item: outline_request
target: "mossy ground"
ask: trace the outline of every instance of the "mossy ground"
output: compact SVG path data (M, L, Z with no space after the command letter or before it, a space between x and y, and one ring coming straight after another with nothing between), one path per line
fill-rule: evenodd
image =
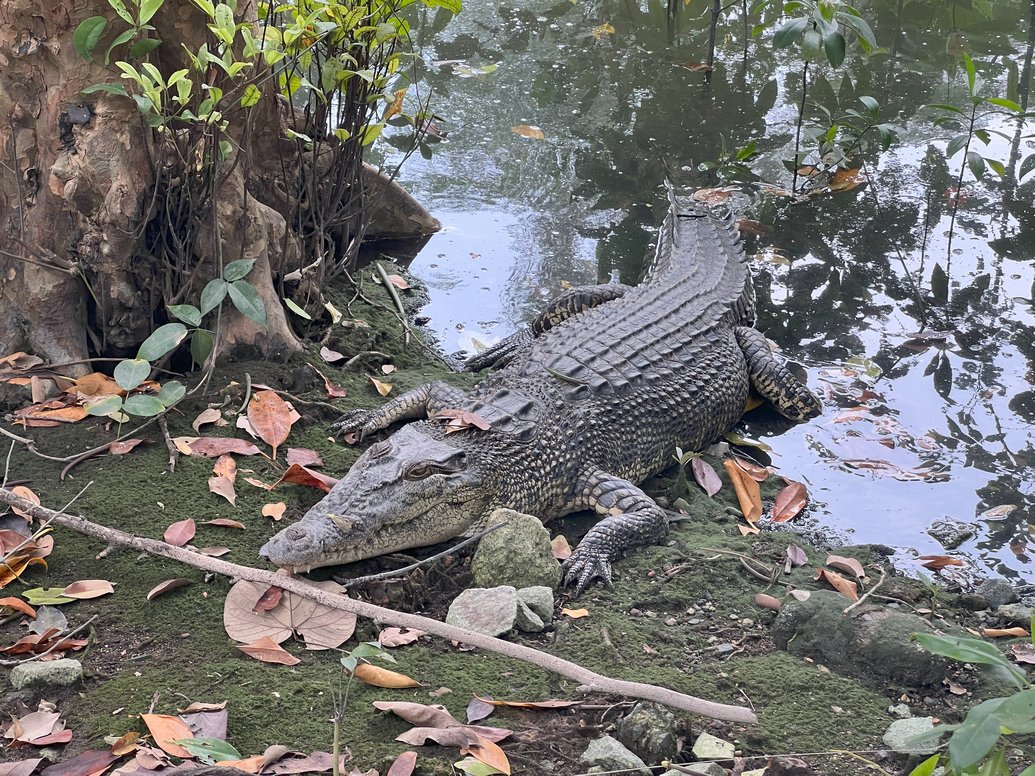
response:
M591 611L584 619L558 618L550 632L522 638L531 645L617 677L664 685L719 701L753 704L761 721L754 727L687 719L694 733L704 729L736 742L747 755L877 749L890 719L885 709L903 693L875 676L866 682L852 681L774 649L767 632L774 614L756 607L751 598L767 585L745 571L736 557L711 550L730 550L778 566L794 533L774 532L743 538L726 508L731 502L729 483L714 501L696 492L673 493L674 481L658 479L650 486L657 495L688 497L690 519L675 524L665 545L643 549L618 563L614 590L593 589L576 603ZM303 658L300 665L288 668L258 663L239 652L222 628L223 601L230 582L172 562L120 550L100 558L101 544L59 529L47 572L29 571L24 586L63 586L78 579L103 578L116 583L115 595L63 607L74 626L96 615L83 658L89 677L80 691L55 698L75 735L68 752L102 744L102 737L142 728L137 716L145 711L172 712L194 701L229 701L229 740L244 754L258 753L275 742L306 751L330 748L333 694L342 679L336 653L289 648ZM299 517L322 494L294 484L267 493L242 481L248 475L272 483L284 466L261 456L240 457L236 508L207 490L212 460L181 457L174 473L166 472L167 450L154 425L141 434L150 441L126 455L97 458L76 465L62 481L62 466L14 447L9 477L28 480L45 505L59 508L89 483L70 510L137 535L160 538L168 524L191 516L199 525L195 546L228 546L232 562L256 565L258 548L280 525L260 515L264 503L283 500L289 505L285 521ZM336 410L382 403L367 375L393 383L395 393L435 378L470 384L472 376L453 373L421 344L404 344L402 327L387 295L366 273L362 299L340 290L331 300L348 317L363 320L371 328L334 326L324 344L349 356L368 349L387 353L399 370L386 377L375 358L366 369L340 371L314 356L284 364L257 361L226 364L213 375L208 394L169 417L171 435L192 435L191 421L208 403L223 404L230 421L243 402L247 380L293 393L302 419L293 429L287 445L317 449L331 474L347 470L358 450L329 438L326 427ZM354 683L343 737L358 768L382 768L407 747L392 740L409 725L372 709L373 699L443 703L460 719L472 694L519 700L577 697L575 685L540 669L486 652L463 652L435 640L395 650L400 670L425 683L417 690L382 690ZM595 709L564 712L499 711L489 722L519 731L505 746L518 773L567 773L580 772L576 759L591 738L608 729L615 715L607 706L623 699L593 698ZM366 592L374 598L438 617L466 581L467 558L452 565ZM115 436L101 421L92 419L74 426L26 431L46 454L63 457ZM820 773L872 773L857 758L831 755L810 760ZM447 772L456 753L432 746L421 750L421 773ZM811 568L822 563L822 552L806 546L811 562L788 578L803 589L814 585ZM145 594L160 581L185 576L195 583L148 602ZM328 400L314 366L350 392L347 399ZM574 540L590 522L576 516L552 526ZM231 517L247 524L246 531L201 525L215 517ZM0 628L0 640L10 644L23 633L10 622ZM936 710L952 716L944 691L934 687ZM357 639L375 638L376 626L360 622ZM231 425L223 429L204 428L203 434L238 434ZM720 658L716 644L733 644L734 654ZM360 569L392 567L381 559ZM433 698L429 692L443 686L451 691Z

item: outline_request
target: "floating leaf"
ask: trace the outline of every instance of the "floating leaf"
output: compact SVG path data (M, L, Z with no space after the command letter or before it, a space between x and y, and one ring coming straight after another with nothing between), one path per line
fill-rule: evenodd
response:
M146 599L150 601L172 590L189 585L193 584L192 580L185 578L176 578L163 581L151 589L146 595Z
M939 570L948 566L964 566L965 564L962 560L948 556L942 555L924 555L919 557L922 566L931 570Z
M721 490L722 483L721 479L713 467L699 456L695 456L691 461L691 467L695 480L704 490L709 497L713 496Z
M164 540L168 543L178 547L185 546L195 536L196 528L194 520L190 518L172 523L164 532Z
M838 169L834 175L828 187L829 191L833 192L848 191L861 185L867 181L865 174L864 175L859 167L855 169Z
M989 509L979 515L979 519L994 521L1003 520L1019 507L1015 504L1004 504Z
M616 30L610 23L604 23L593 28L592 33L593 37L599 40L606 36L615 34Z
M264 636L248 644L238 645L238 649L252 657L262 662L292 666L302 662L299 658L287 652L276 642L268 636Z
M808 497L806 488L802 483L785 478L786 486L777 494L774 505L772 518L774 522L785 522L791 520L801 512L807 501Z
M520 136L525 138L541 140L545 138L545 134L542 129L537 126L531 125L518 125L512 127L512 131Z

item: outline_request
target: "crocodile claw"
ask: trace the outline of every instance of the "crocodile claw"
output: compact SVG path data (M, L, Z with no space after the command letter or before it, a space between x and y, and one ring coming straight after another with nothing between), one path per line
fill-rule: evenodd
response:
M607 588L613 588L612 579L612 568L610 560L605 552L584 549L580 546L576 548L563 566L565 573L564 586L574 585L573 597L579 597L595 578L600 578Z
M353 409L342 416L335 422L330 427L331 432L336 436L351 433L358 434L360 441L366 433L369 433L377 429L369 428L371 417L373 414L370 410L362 409Z

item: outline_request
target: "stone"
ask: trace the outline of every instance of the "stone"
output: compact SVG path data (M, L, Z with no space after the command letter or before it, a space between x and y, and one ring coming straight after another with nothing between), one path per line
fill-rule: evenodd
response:
M952 520L940 520L933 523L926 532L935 539L947 550L954 550L976 535L974 528L971 524L962 521Z
M594 773L620 771L641 776L651 776L651 771L642 760L613 737L606 735L592 741L579 759L579 765L586 767L588 772Z
M78 660L66 658L50 661L37 661L19 664L12 669L10 679L12 685L16 690L30 686L67 687L81 682L84 674L82 665Z
M888 708L889 713L893 716L900 719L905 719L912 716L912 712L909 706L903 702Z
M638 702L630 711L618 721L614 735L620 742L648 763L658 763L664 760L676 760L679 749L679 743L676 736L677 721L673 713L665 707L652 703Z
M987 608L995 609L1004 605L1017 602L1019 597L1013 586L1002 578L984 579L976 586L975 593L987 602Z
M507 524L491 532L481 539L472 559L472 571L476 587L487 588L504 585L520 588L543 586L555 589L560 585L562 571L560 564L552 555L549 532L536 517L500 507L492 512L488 521L490 525L506 520Z
M935 737L920 743L907 743L910 738L934 729L934 721L932 717L913 717L906 719L901 719L893 721L883 736L884 743L893 751L905 754L925 755L934 753L939 748L939 739Z
M727 770L717 763L705 761L706 762L697 762L679 765L682 770L670 770L661 776L667 776L671 775L678 776L684 776L691 773L695 776L726 776Z
M1031 620L1033 613L1033 608L1020 603L1010 603L998 606L996 610L996 614L999 620L1005 623L1028 626Z
M518 599L536 614L544 623L552 621L554 610L554 601L553 590L549 587L540 585L522 588L517 590Z
M734 756L736 749L735 745L705 732L699 735L692 747L692 754L699 760L721 760L730 759Z
M546 627L543 621L537 614L518 598L517 606L516 627L523 632L541 632Z
M934 633L932 626L920 617L900 611L893 611L878 605L864 605L845 615L844 610L850 603L848 599L832 591L814 591L806 601L789 600L780 608L771 630L776 646L797 656L813 658L830 669L843 674L865 679L878 675L894 681L917 687L940 684L950 666L946 659L923 650L912 637L916 633Z
M463 591L450 605L446 618L447 623L472 630L490 636L498 636L508 632L515 626L518 614L518 601L516 588L509 586L498 586L491 588L474 588Z

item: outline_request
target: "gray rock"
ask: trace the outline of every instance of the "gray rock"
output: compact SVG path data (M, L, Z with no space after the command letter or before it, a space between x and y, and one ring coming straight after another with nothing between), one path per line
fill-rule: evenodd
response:
M976 587L975 593L987 602L987 608L995 609L1006 604L1011 604L1019 600L1019 596L1011 584L1002 579L995 578L982 580Z
M693 774L696 776L727 776L727 769L714 762L698 762L681 765L682 770L679 771L673 770L668 771L661 776L685 776L685 774Z
M1033 608L1020 603L1010 603L999 606L995 613L1002 622L1026 626L1030 623L1033 613Z
M37 661L19 664L12 669L10 679L12 686L17 690L31 685L38 686L65 687L74 685L83 679L83 668L81 663L74 659L65 658L51 661Z
M538 518L508 509L500 508L493 511L489 519L490 524L506 520L508 524L482 537L472 561L472 572L476 586L489 588L501 585L508 585L518 588L541 586L556 590L561 580L561 566L552 555L549 533Z
M638 702L632 710L618 721L615 736L620 742L648 763L658 763L664 760L675 760L678 753L678 743L675 731L677 722L673 713L664 707L654 703Z
M940 684L948 669L948 660L924 651L913 639L915 632L932 633L933 629L927 621L917 616L875 605L864 605L847 614L843 611L849 603L846 598L833 591L814 591L806 601L787 600L779 611L772 630L774 641L778 647L798 656L814 658L832 670L865 679L876 674L892 681L917 686Z
M889 707L888 710L891 715L900 719L906 719L912 716L912 712L909 706L903 702Z
M969 523L953 520L940 520L933 523L926 532L934 538L947 550L954 550L976 535L974 527Z
M523 632L541 632L545 627L544 621L519 598L517 604L517 608L516 627Z
M622 771L643 776L651 776L651 772L642 760L611 736L604 736L591 742L579 760L580 765L586 767L588 772L595 773L601 772Z
M518 589L517 593L519 600L536 614L545 622L549 622L553 620L554 604L553 590L549 587L540 585Z
M697 760L728 759L733 757L736 750L735 745L708 733L701 733L693 744L692 753Z
M446 618L447 623L492 636L501 635L511 630L516 623L518 612L517 590L511 586L499 586L487 589L475 588L464 591L451 603Z
M921 743L908 743L909 739L933 729L934 722L932 717L914 717L893 721L883 736L884 743L893 751L906 754L917 754L922 755L934 753L938 748L939 742L938 738L932 738Z

